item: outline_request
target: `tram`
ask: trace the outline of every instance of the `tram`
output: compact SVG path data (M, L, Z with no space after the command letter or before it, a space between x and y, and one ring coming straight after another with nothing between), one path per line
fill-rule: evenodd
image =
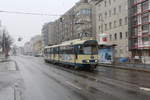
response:
M71 65L72 66L75 68L82 68L91 69L95 69L98 63L98 44L96 40L92 39L74 39L76 40L67 41L62 43L58 45L48 46L44 48L44 60L47 62L49 62L57 64Z

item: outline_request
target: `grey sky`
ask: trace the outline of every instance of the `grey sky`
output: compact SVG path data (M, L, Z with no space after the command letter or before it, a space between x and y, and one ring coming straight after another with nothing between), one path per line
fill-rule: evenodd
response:
M10 34L11 35L12 35L16 42L15 42L16 44L21 46L22 45L27 41L33 36L41 33L41 30L42 26L45 22L49 22L54 20L59 17L45 16L25 15L12 14L4 13L0 13L0 20L2 20L2 24L6 26ZM1 4L0 9L1 10L16 11L36 13L57 14L59 15L64 13L75 4L75 3L80 0L1 0L0 3ZM23 37L24 38L22 42L20 43L19 43L15 40L19 37Z

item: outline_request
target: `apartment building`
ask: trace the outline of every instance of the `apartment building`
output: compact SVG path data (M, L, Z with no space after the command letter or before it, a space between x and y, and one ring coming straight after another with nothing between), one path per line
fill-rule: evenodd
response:
M82 0L76 4L74 8L75 19L74 22L75 20L74 24L75 22L74 31L74 37L78 39L78 37L79 39L82 33L86 33L89 35L87 36L93 37L97 36L96 35L92 26L94 21L91 19L93 18L92 14L93 10L92 9L92 5L88 3L88 0Z
M77 39L81 38L82 33L87 33L87 36L94 37L96 36L96 33L94 28L91 26L96 24L93 24L92 15L92 5L88 3L88 0L81 0L77 3L59 18L53 22L45 23L47 24L43 25L42 34L43 38L43 42L45 45L58 44L62 42L70 40Z
M129 12L130 17L129 21L130 19L130 49L132 52L133 56L150 56L150 24L149 26L150 22L150 0L129 0L130 2L129 1L130 8Z
M99 34L107 34L109 35L108 44L111 45L116 45L115 50L115 56L116 58L123 57L129 57L131 55L129 50L128 43L129 42L128 37L129 36L128 33L128 0L93 0L98 2L95 3L96 7L96 33Z
M49 24L47 23L46 22L43 26L41 31L42 35L43 46L48 46L49 42L49 32L48 34L49 30Z

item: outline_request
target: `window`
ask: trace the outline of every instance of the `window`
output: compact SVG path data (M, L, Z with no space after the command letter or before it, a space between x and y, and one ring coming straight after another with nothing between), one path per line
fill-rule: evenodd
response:
M119 25L122 26L122 19L119 19Z
M99 31L101 29L100 25L99 27Z
M114 8L114 15L116 15L116 8Z
M134 28L132 31L134 35L137 35L138 33L138 28Z
M139 11L138 10L136 5L133 9L133 13L135 14Z
M144 32L148 32L149 30L149 24L144 24L146 25L142 25L142 31Z
M118 22L114 21L114 27L115 29L117 25L115 24Z
M126 37L127 39L128 37L128 32L125 33Z
M112 29L112 23L110 21L109 25L109 29Z
M125 17L125 25L129 24L128 23L128 19L129 18Z
M101 25L101 32L103 32L103 25Z
M146 1L142 3L142 11L148 10L149 8L149 1Z
M105 12L105 18L107 18L107 12Z
M90 46L88 47L84 47L83 50L83 54L91 55L92 54L97 54L98 52L97 51L97 47L95 46Z
M144 37L143 36L142 41L145 42L149 41L149 37Z
M120 32L120 39L122 39L122 32Z
M111 10L109 10L109 17L111 17Z
M105 32L107 29L107 24L105 24Z
M114 34L114 39L117 40L117 33Z
M123 49L120 49L120 54L123 54Z
M149 16L143 16L142 19L142 23L150 22L149 21Z
M132 21L133 24L136 25L138 24L138 17L137 16L133 18Z
M91 14L91 9L81 9L83 10L79 10L81 11L76 14L79 15L83 14L87 15Z
M105 1L105 6L106 8L107 4L106 0Z
M112 35L110 35L110 42L112 39Z
M121 13L122 9L120 4L119 9L119 13Z
M102 14L99 14L99 20L100 22L102 18Z
M111 5L111 0L109 0L109 4Z

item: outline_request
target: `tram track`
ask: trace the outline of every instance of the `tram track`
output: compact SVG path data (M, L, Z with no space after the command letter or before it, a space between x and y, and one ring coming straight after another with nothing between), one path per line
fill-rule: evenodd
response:
M103 71L98 68L98 70L92 71L79 70L75 70L69 67L63 67L59 65L49 64L51 63L45 63L43 59L40 59L41 60L37 62L42 64L41 65L44 63L46 65L51 67L48 68L54 68L49 70L51 70L59 75L66 77L63 73L66 72L70 73L77 76L87 79L91 81L97 82L98 83L110 85L115 87L116 85L118 88L122 88L130 90L132 91L134 89L132 88L131 90L130 88L130 87L127 88L126 86L136 87L134 88L136 89L138 89L140 87L147 87L147 86L135 84L134 82L130 82L123 79L119 79L111 76L105 75L105 71ZM57 71L58 68L60 71ZM63 72L59 72L61 71L65 71ZM36 59L36 60L40 60L38 59ZM73 81L76 82L76 81L77 80ZM34 59L30 59L32 60ZM35 58L34 60L35 62Z

